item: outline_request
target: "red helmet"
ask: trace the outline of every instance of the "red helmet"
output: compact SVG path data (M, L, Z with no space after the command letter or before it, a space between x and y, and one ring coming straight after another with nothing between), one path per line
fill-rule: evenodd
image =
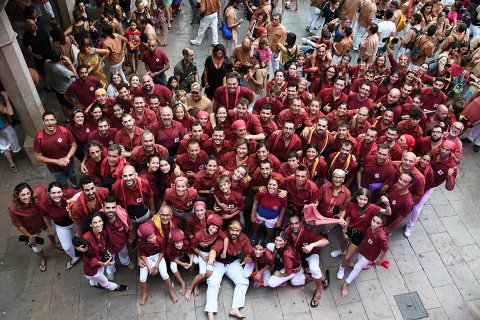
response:
M183 241L185 238L185 236L182 230L178 229L173 229L172 231L171 229L169 240L169 241L167 242L172 243L180 241Z
M212 214L207 218L206 223L207 226L212 225L214 225L218 227L218 228L222 228L223 224L223 219L217 214Z

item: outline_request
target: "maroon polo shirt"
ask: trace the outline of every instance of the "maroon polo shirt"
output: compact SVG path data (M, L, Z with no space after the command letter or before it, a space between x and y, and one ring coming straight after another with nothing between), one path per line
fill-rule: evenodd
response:
M165 127L162 121L158 121L152 128L151 131L154 135L157 143L162 145L168 149L173 148L178 146L180 141L183 137L184 131L182 124L178 121L172 120L171 126L168 128Z
M149 99L150 95L155 94L159 95L159 100L160 106L166 106L172 99L173 95L171 91L166 86L159 84L154 84L154 87L152 92L147 92L143 87L138 89L138 93L142 95L145 99L145 101L149 101Z
M169 62L169 60L166 54L161 49L157 48L153 54L150 50L145 50L143 53L142 61L143 61L148 69L149 70L155 72L162 70Z
M277 120L277 126L281 128L282 128L284 123L288 120L293 121L295 126L295 129L298 129L302 127L302 125L306 127L312 127L313 125L311 121L307 112L303 110L300 110L298 114L294 115L291 111L290 109L285 109L278 115Z
M348 96L344 93L342 92L339 98L335 99L332 94L334 88L327 88L323 89L318 93L317 98L320 98L322 102L322 107L328 104L330 106L331 110L333 110L337 109L340 104L345 103L348 101Z
M95 101L95 91L99 88L103 88L102 84L96 77L92 76L88 76L87 80L84 82L78 79L73 82L67 89L65 93L68 97L75 98L72 100L77 100L81 104L82 104L84 109L93 102Z
M317 202L319 198L319 191L317 186L312 181L307 179L305 185L301 189L297 188L296 181L294 175L286 178L285 182L285 186L288 193L288 199L289 207L291 208L293 207L297 212L303 209L304 205Z
M187 152L183 154L177 156L176 161L177 164L184 172L189 171L195 172L195 173L204 168L206 160L207 160L208 156L206 152L202 150L200 150L199 154L195 160L190 159Z
M144 130L136 126L133 135L131 139L125 128L122 129L116 133L115 138L114 140L116 144L122 145L129 152L133 150L135 146L141 145L142 133L143 135Z
M222 86L217 88L214 95L214 101L216 101L218 106L219 105L227 106L227 110L232 110L236 107L236 102L241 98L245 98L251 103L255 96L254 92L246 87L238 86L237 91L233 93L228 92L227 86Z
M54 134L50 135L43 129L38 133L34 139L34 152L42 154L45 157L53 159L59 159L67 156L72 144L75 142L75 139L71 132L64 127L56 126L56 130ZM66 167L61 167L55 164L47 164L47 167L50 172L63 172L67 170L73 163L72 157L70 159L70 165ZM43 135L42 139L38 138Z
M110 145L115 143L115 136L118 130L114 128L110 128L108 132L106 137L101 137L98 131L99 130L95 130L88 135L88 140L89 142L93 140L95 140L101 143L104 147L108 147Z

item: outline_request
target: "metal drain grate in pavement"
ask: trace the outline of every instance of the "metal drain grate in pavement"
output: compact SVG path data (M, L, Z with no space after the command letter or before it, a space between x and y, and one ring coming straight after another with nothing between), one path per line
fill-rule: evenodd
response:
M419 296L416 291L408 293L394 296L395 300L404 320L412 320L426 318L428 317L428 315Z

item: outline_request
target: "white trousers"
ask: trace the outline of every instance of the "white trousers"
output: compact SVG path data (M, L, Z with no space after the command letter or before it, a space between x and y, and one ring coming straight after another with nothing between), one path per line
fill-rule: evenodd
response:
M244 277L243 269L239 259L229 264L224 264L217 261L212 274L207 281L208 286L206 298L205 312L218 312L218 295L222 279L224 275L234 282L235 286L233 294L232 304L231 308L240 308L244 307L245 301L245 297L249 284L249 279Z
M274 72L280 68L280 61L279 52L278 54L274 53L272 53L271 58L271 68L272 72L271 73L273 77Z
M103 266L98 269L97 273L93 276L87 276L86 274L86 277L89 281L91 286L96 286L97 284L101 286L107 290L111 290L112 291L116 289L117 288L117 284L108 280L104 274L105 267Z
M480 35L480 26L476 26L472 25L470 27L470 31L473 36L474 37Z
M245 264L243 271L244 277L248 279L252 274L255 268L254 262L250 262L250 263ZM268 286L268 281L271 276L271 272L268 269L263 272L262 276L264 284L264 286Z
M205 16L200 20L200 24L197 36L195 40L197 43L201 43L203 40L204 34L208 27L209 26L211 26L212 34L212 44L214 45L218 44L218 17L217 12L215 12L207 16Z
M75 249L73 245L72 240L73 235L76 231L76 226L77 225L73 224L69 226L59 226L55 224L54 224L57 235L63 250L75 261L79 259L79 257L77 257L75 253Z
M471 130L468 136L468 139L473 142L476 144L474 145L480 145L480 123L478 124L476 124Z
M314 29L317 23L317 22L321 20L321 11L319 8L312 6L310 8L310 18L306 26L307 29L308 27L308 31L313 33L315 31Z
M354 50L358 50L359 45L362 40L367 36L367 32L366 28L362 27L359 24L357 27L357 32L355 38L354 37L353 48Z
M364 257L364 256L359 253L358 254L358 260L353 269L347 278L346 281L347 284L351 284L354 280L360 273L363 269L365 267L369 265L370 261Z
M320 266L320 258L318 254L312 254L305 259L307 261L312 278L316 279L320 279L322 278L322 274Z
M208 259L207 260L206 262L204 259L197 255L194 260L198 261L199 269L199 274L205 274L207 270L212 271L213 269L214 268L210 265L209 265L207 261L208 261L209 252L206 252L200 251L200 255L201 254Z
M43 244L39 244L37 243L36 245L31 247L32 251L35 253L40 253L43 249ZM45 232L41 232L43 233L36 234L32 234L33 237L42 236L44 238L46 237L41 235Z
M49 2L48 0L46 3L42 4L38 3L34 3L35 11L40 18L43 14L44 11L48 16L49 19L53 19L55 18L55 14L51 5Z
M433 188L430 188L430 189L426 191L420 200L417 204L413 205L412 211L407 221L407 227L412 228L416 221L417 221L423 207L433 191Z
M229 58L234 49L237 44L237 40L225 40L225 43L226 53Z
M110 64L109 69L109 73L112 74L114 72L118 71L120 74L123 80L124 81L126 82L127 80L122 68L122 64L123 64L125 58L122 58L122 61L120 63L113 65Z
M175 262L171 261L170 264L170 270L174 273L178 272L178 264ZM198 258L196 255L193 260L194 265L195 264L198 264ZM175 257L177 258L181 258L181 256L179 257ZM189 255L184 255L187 256Z
M273 275L269 278L268 282L268 286L274 288L278 287L279 286L288 281L294 286L301 286L305 284L305 277L303 268L301 267L299 272L295 273L291 273L290 275L284 277L280 277ZM284 273L286 269L283 269L279 271L283 273Z
M334 54L332 58L332 65L335 65L340 63L342 59L342 56L338 56Z
M167 280L169 277L166 264L164 259L163 257L159 264L159 273L163 280ZM146 282L149 273L147 267L141 267L140 270L139 281L143 283L144 282ZM156 254L151 256L147 256L147 262L150 267L153 267L157 262L159 257L159 253Z
M116 257L118 257L118 259L122 265L126 265L130 264L131 261L128 252L127 244L117 253L112 255L113 260L116 261ZM113 265L107 266L106 271L107 274L114 274L116 271L115 262Z

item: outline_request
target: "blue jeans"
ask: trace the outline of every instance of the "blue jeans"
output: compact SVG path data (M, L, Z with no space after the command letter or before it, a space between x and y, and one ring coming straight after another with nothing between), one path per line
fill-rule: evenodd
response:
M67 169L67 171L57 172L51 172L56 182L60 183L63 185L67 185L67 179L70 177L75 175L75 173L76 169L74 164L71 164Z

